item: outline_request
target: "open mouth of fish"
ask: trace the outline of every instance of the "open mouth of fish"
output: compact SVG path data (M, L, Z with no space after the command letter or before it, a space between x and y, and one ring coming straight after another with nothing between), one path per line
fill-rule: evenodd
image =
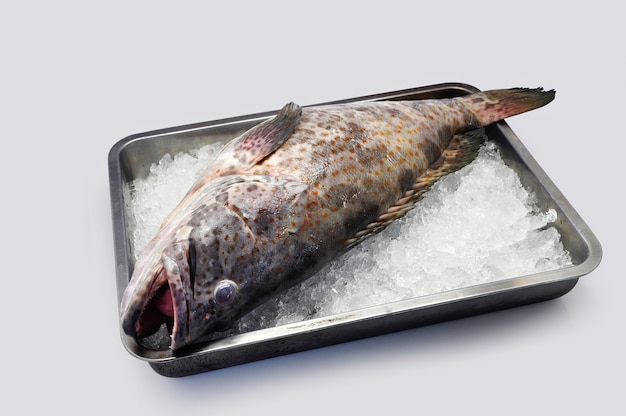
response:
M160 329L163 324L166 324L169 333L173 334L178 330L176 308L177 301L173 295L169 282L165 276L165 272L161 271L154 282L152 292L147 301L142 307L139 316L134 325L135 332L139 338L144 338L154 334Z
M137 262L136 269L142 273L143 279L128 283L136 290L122 299L122 325L126 334L139 339L145 339L159 332L165 324L171 339L168 346L173 349L179 348L189 343L190 331L190 308L193 303L191 289L195 279L195 266L193 248L186 245L173 245L169 249L169 254L163 254L149 262ZM152 242L145 250L164 250L161 243Z
M156 332L165 323L171 331L174 318L174 312L172 294L168 284L158 288L153 297L149 301L141 313L139 320L136 327L138 335L142 337L149 336Z

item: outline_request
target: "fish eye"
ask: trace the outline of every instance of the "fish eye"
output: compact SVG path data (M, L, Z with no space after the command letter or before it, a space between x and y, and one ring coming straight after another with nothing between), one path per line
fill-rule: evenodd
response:
M226 306L231 304L235 299L238 291L238 287L235 282L228 280L221 280L217 285L215 289L215 293L214 298L216 303L221 306Z

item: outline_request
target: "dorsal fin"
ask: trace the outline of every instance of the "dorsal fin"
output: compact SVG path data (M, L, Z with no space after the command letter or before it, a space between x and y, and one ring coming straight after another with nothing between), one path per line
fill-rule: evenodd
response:
M215 172L215 176L221 176L250 168L280 147L294 132L301 116L302 110L297 104L290 102L284 106L276 116L257 125L230 142L221 150L209 168Z
M408 213L439 178L458 170L472 162L476 157L481 146L487 139L483 129L478 129L467 133L455 136L448 147L437 161L432 165L419 177L411 188L396 203L391 206L373 222L369 224L362 230L356 233L353 238L346 240L344 249L346 250L356 245L368 237L380 232L397 219Z
M274 118L265 121L253 127L229 142L223 147L190 190L186 195L191 195L207 183L218 177L238 173L248 169L275 151L293 134L300 120L302 109L297 104L290 102L283 107Z

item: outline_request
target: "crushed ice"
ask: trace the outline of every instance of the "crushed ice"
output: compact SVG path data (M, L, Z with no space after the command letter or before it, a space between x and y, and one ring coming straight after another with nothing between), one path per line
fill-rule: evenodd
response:
M476 160L464 168L439 180L412 211L377 235L364 241L330 264L312 278L282 294L241 319L237 333L309 319L468 286L565 267L571 264L569 253L563 248L558 231L552 225L558 216L554 210L539 211L533 196L523 187L516 173L503 162L495 145L489 141L480 151ZM126 205L136 224L132 235L137 254L157 231L162 221L176 205L220 148L222 144L212 144L190 153L164 156L160 162L151 167L150 176L131 183L132 197Z

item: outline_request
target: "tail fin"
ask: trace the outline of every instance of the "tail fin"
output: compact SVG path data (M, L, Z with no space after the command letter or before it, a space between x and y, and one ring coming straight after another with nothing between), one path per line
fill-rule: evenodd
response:
M515 88L511 89L493 90L476 93L459 98L475 115L478 121L478 127L482 127L500 120L544 106L553 100L555 96L555 90L544 91L543 88L531 89L527 88Z

